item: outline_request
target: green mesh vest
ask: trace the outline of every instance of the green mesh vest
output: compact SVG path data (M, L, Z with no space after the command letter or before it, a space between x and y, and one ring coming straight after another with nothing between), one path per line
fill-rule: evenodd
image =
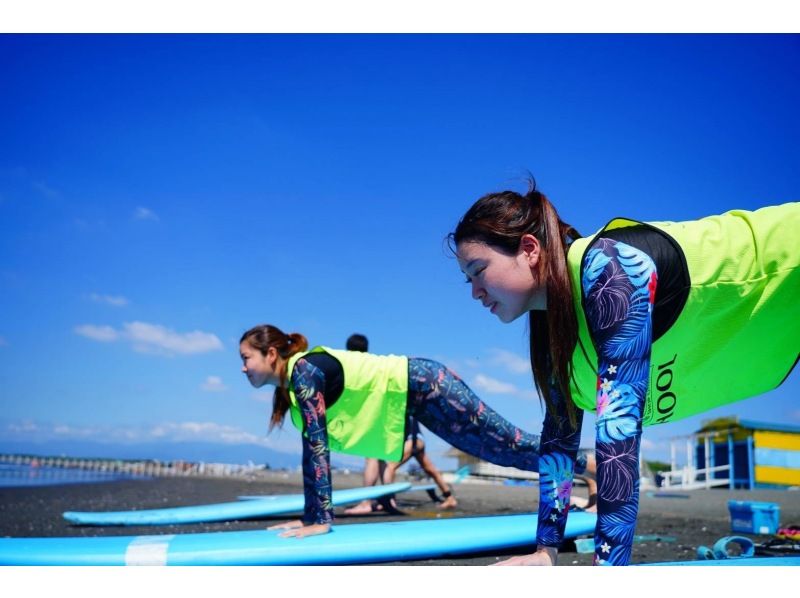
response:
M329 446L333 451L398 462L402 457L405 434L405 425L408 389L408 357L391 355L382 356L359 352L334 350L326 347L316 347L307 352L294 355L289 359L287 370L287 380L291 380L292 372L297 360L310 353L325 352L339 361L344 370L344 388L340 397L326 412L326 418ZM305 434L305 427L293 386L289 383L290 413L294 425Z
M689 222L657 222L645 224L664 232L677 242L685 256L691 284L687 301L676 321L653 345L643 425L651 425L682 419L711 409L766 392L776 387L788 376L800 355L800 203L790 203L751 212L738 210ZM596 411L597 355L591 339L582 304L581 265L586 251L593 241L592 237L575 240L567 254L581 341L573 355L574 380L571 391L574 402L584 410ZM611 221L603 230L642 224L628 219L618 218Z

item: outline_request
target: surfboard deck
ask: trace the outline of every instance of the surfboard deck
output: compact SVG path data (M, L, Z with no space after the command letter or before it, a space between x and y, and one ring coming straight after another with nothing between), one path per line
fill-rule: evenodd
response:
M800 566L800 557L796 556L776 557L767 556L765 557L756 557L734 558L706 560L682 561L668 562L646 563L641 564L641 566L744 566Z
M420 485L411 485L407 488L403 490L397 490L391 492L393 493L405 493L409 492L433 490L437 489L437 485L433 482L432 484ZM275 497L268 495L241 495L236 498L239 500L255 500L270 499ZM382 497L385 494L381 494Z
M339 565L436 558L532 545L536 542L537 514L527 514L355 524L334 525L330 533L301 539L278 537L279 531L246 531L144 536L41 538L0 538L0 565L7 565L270 565ZM567 538L595 532L596 514L577 512L569 515L565 534Z
M213 504L133 511L89 512L68 511L63 513L63 517L69 522L81 525L104 526L162 525L238 520L298 512L302 512L304 508L304 494L299 494L265 496L252 500ZM389 485L337 490L332 491L332 499L334 506L340 506L407 490L411 487L410 483L405 482Z

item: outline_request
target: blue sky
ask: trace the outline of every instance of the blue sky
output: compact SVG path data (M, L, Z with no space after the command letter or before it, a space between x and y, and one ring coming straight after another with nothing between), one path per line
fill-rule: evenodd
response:
M250 389L240 371L237 340L244 330L262 321L305 334L313 344L341 345L356 330L370 337L372 351L434 357L455 368L482 397L514 422L538 434L543 415L529 379L524 321L503 325L473 300L442 240L477 196L507 187L522 189L529 170L569 223L587 235L618 214L644 220L679 220L797 200L800 187L800 36L492 35L42 36L0 35L0 362L0 441L25 438L143 442L158 439L255 442L287 452L299 449L294 429L265 437L271 392ZM670 437L693 432L704 418L727 415L800 426L800 371L776 391L698 417L645 430L645 458L665 458ZM592 418L586 418L583 445L593 444ZM448 448L428 435L435 456Z

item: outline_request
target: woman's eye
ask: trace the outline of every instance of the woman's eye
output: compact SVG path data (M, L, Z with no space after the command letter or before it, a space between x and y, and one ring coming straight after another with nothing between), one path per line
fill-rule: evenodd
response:
M476 278L482 274L486 268L484 267L480 267L482 268L477 269L472 277L470 275L466 275L466 278L465 282L469 284L470 283L471 283L473 278Z

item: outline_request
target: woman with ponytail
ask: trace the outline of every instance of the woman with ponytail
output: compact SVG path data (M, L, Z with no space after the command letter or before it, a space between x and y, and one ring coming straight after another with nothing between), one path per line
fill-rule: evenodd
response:
M252 386L275 385L270 429L282 425L287 413L303 437L302 467L304 480L305 508L303 518L273 527L287 530L281 535L299 537L329 532L333 520L329 450L389 461L401 461L407 432L408 419L412 418L456 448L490 462L529 471L539 471L539 438L514 426L481 401L460 378L442 364L428 359L352 351L342 351L320 346L309 350L306 337L296 333L288 335L272 325L259 325L244 333L239 343L244 372ZM594 469L584 455L577 455L576 472Z
M617 217L590 238L583 238L560 218L555 208L531 179L527 194L506 191L482 196L466 213L448 238L474 297L506 324L527 313L530 327L530 357L535 385L546 407L540 454L540 498L536 553L503 562L508 565L554 565L565 527L584 410L596 411L597 525L595 536L595 564L623 565L629 563L638 509L640 440L643 426L673 421L774 389L788 376L800 355L800 240L800 202L750 212L739 210L690 222L643 223Z

